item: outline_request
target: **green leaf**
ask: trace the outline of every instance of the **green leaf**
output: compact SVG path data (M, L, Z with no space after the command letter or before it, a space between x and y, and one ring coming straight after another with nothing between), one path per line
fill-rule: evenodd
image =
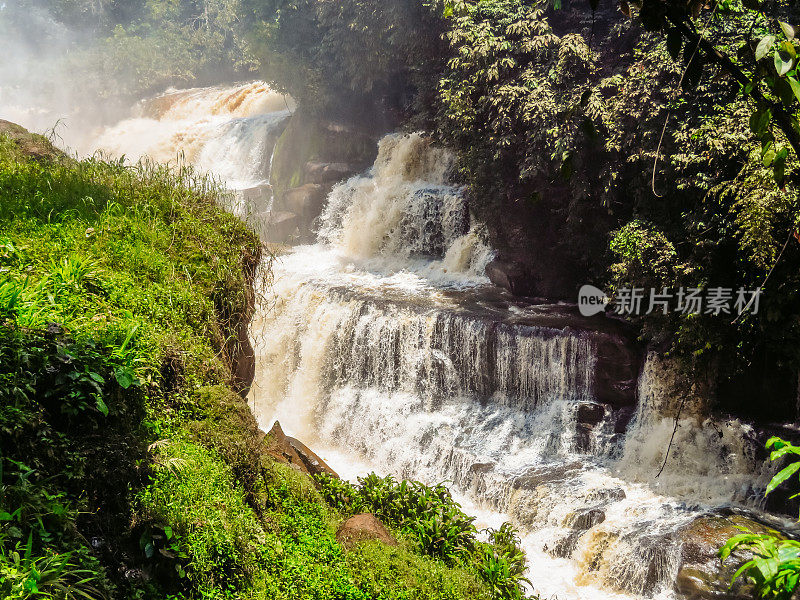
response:
M778 450L782 447L785 446L789 443L777 436L773 436L768 439L765 445L767 449L771 448L772 446L776 446Z
M779 24L784 34L788 40L793 40L796 34L796 31L794 27L787 23L779 21Z
M99 411L105 416L107 417L109 413L109 410L107 406L100 396L96 397L96 406Z
M752 132L756 135L760 136L766 131L772 116L770 108L760 108L752 113L749 124Z
M132 385L134 380L133 376L129 371L119 368L115 370L115 377L119 385L124 389L128 389Z
M173 535L173 531L171 527L169 526L165 526L164 528L164 532L167 539L168 540L172 539Z
M775 36L767 35L760 41L756 49L755 56L756 60L758 61L764 58L767 54L774 44L776 40Z
M791 70L793 63L792 58L785 53L780 50L776 50L774 53L774 63L777 73L782 77Z
M800 461L791 464L783 469L773 477L766 489L765 496L770 493L800 469Z
M671 28L668 33L666 42L669 54L674 59L678 59L683 43L683 39L680 31L676 28Z
M89 375L93 380L101 384L105 384L105 379L99 374L94 372L90 372Z
M780 159L776 158L775 162L773 164L773 176L777 186L780 188L783 188L785 183L785 165L786 167L785 159Z
M798 101L800 101L800 82L794 77L788 75L787 80L794 94Z

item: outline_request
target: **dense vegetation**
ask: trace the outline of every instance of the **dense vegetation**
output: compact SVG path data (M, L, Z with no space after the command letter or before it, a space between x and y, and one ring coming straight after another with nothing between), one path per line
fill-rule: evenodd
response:
M800 105L796 92L798 41L790 24L800 22L797 3L730 0L718 3L509 0L385 3L358 0L330 3L310 1L246 4L248 20L256 5L260 10L252 35L265 74L295 94L305 109L341 117L340 100L393 107L397 125L425 126L458 154L458 175L468 187L472 211L487 224L501 259L519 274L519 288L532 295L574 300L580 284L592 282L611 291L630 286L645 288L764 288L757 314L652 314L635 317L646 343L678 357L692 378L710 378L725 409L765 420L791 417L795 410L800 335L798 214L797 157L792 146ZM754 408L749 398L768 392L771 401ZM444 49L432 33L444 35Z
M143 164L131 166L94 159L74 162L54 150L47 140L8 126L0 137L0 440L0 597L14 599L192 598L491 599L493 589L468 567L475 559L421 553L416 542L400 533L399 548L368 541L345 552L334 537L343 515L326 503L312 480L267 456L256 423L239 393L248 382L230 375L245 352L232 337L238 322L249 318L252 298L248 289L261 250L253 232L217 206L219 190L187 169ZM418 498L434 492L419 486Z

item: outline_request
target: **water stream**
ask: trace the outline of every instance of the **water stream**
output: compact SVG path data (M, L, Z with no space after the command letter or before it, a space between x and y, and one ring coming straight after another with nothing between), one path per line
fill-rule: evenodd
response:
M317 243L293 248L274 262L268 302L261 307L251 328L257 352L257 376L249 401L263 429L268 430L278 418L286 432L303 440L346 478L372 471L433 483L449 480L457 497L486 525L512 520L523 532L534 588L544 596L564 599L673 598L680 540L674 533L713 506L756 505L759 467L746 442L750 428L734 420L704 423L691 415L680 421L672 455L660 477L656 479L675 422L658 411L652 369L643 368L636 407L625 411L598 400L599 348L609 340L606 332L560 325L557 316L570 307L527 305L491 287L483 272L493 253L479 224L472 222L462 191L448 180L453 158L419 133L385 136L372 169L334 187L319 222ZM89 145L117 155L172 160L177 156L218 177L239 194L232 208L245 217L268 212L271 199L268 183L271 151L291 106L261 83L231 87L173 91L139 104L131 118L96 133Z

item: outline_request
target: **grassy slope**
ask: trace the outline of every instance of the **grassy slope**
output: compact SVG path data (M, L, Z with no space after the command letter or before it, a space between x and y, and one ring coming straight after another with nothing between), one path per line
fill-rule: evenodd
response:
M258 239L238 221L215 206L216 191L190 173L151 166L130 167L94 160L77 162L47 151L34 160L24 150L30 143L47 149L47 142L16 131L0 135L0 594L5 598L83 597L154 598L489 598L488 590L467 570L414 554L409 543L393 549L368 542L345 554L333 537L341 516L324 502L309 478L263 456L258 429L244 402L234 392L225 342L237 321L248 315L245 268L259 256Z

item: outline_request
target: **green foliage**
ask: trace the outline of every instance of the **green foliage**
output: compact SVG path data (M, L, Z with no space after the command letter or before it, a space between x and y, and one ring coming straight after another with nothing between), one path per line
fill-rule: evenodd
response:
M412 550L367 544L346 553L334 538L339 517L321 498L311 479L265 457L257 424L243 399L234 391L228 341L237 326L248 317L246 269L251 272L259 256L259 241L242 223L218 208L219 189L187 169L141 164L131 167L98 159L74 161L58 156L34 162L12 139L0 136L0 361L0 595L16 600L59 599L268 598L284 599L489 600L492 592L464 563L449 565ZM437 552L450 550L432 538L427 545ZM471 520L459 512L455 521L471 528Z
M11 596L25 592L64 598L64 584L78 597L108 595L113 588L105 572L124 574L117 554L104 550L132 542L130 527L132 491L145 485L146 446L151 430L168 430L174 426L169 414L201 385L228 384L230 377L223 348L234 323L247 313L244 261L259 256L256 236L216 206L217 189L185 168L171 169L144 163L131 168L97 159L78 162L55 155L49 160L32 161L14 140L0 136L0 222L4 234L0 242L0 459L5 470L0 497L0 549ZM118 581L122 598L132 591L130 581ZM173 569L163 580L165 586L180 573ZM101 531L97 548L88 544ZM171 553L174 540L161 549Z
M641 20L646 29L666 34L668 49L675 60L682 51L685 68L683 79L684 89L697 88L706 65L713 64L738 84L743 94L752 99L753 105L749 120L751 132L761 142L761 157L765 167L771 167L775 181L780 188L786 183L786 170L790 147L784 145L787 141L797 155L800 151L800 77L798 70L798 46L795 27L781 19L793 16L777 2L767 5L757 0L718 2L709 7L699 0L687 2L672 0L634 0L628 4L638 7ZM717 16L721 19L748 18L751 26L737 30L736 39L724 44L711 43L706 37L705 25ZM730 45L735 46L735 52L727 53ZM705 15L704 8L712 10ZM777 137L773 128L781 133Z
M446 487L441 484L431 487L417 482L404 480L397 483L391 476L382 478L373 473L358 479L358 486L323 474L315 476L322 495L331 506L346 515L362 512L372 512L385 523L401 532L421 552L451 565L458 564L470 565L491 588L496 599L518 599L523 597L522 583L530 583L524 576L526 568L524 554L520 548L517 531L507 522L498 530L489 529L484 532L489 539L488 543L479 541L473 518L465 515Z
M185 566L178 561L175 566L178 575L183 569L199 590L235 589L250 579L259 566L260 554L257 547L264 534L253 510L246 505L244 491L234 485L231 468L212 452L189 442L171 440L156 444L153 482L138 494L137 501L141 518L148 522L160 525L165 534L167 546L154 549L152 534L146 539L142 549L148 559L152 559L156 549L163 558L172 558L171 554L179 554L169 547L173 530L177 537L179 550L188 557Z
M753 581L758 597L779 600L788 600L792 598L800 582L800 541L784 538L773 533L755 534L742 528L744 532L729 539L719 551L720 558L723 562L735 552L744 550L751 553L752 557L742 562L733 577L731 586L739 578L743 576ZM800 456L800 446L796 446L777 437L771 437L766 444L767 449L772 449L770 460L775 460L788 455ZM800 469L800 459L796 459L778 472L772 479L766 489L765 495L769 494L786 481Z
M41 599L74 600L102 600L108 597L109 586L101 568L82 548L75 548L74 529L77 515L61 492L51 493L39 479L37 472L21 463L0 458L0 592L3 598L15 600Z
M349 0L333 3L316 0L303 0L299 2L243 0L245 18L250 23L254 52L261 60L261 73L278 88L287 91L309 111L355 118L373 115L383 120L385 112L406 111L413 106L417 111L429 109L437 68L441 63L441 19L422 2L382 2L375 0Z
M104 600L107 596L93 585L98 576L90 569L81 568L72 558L71 554L57 554L50 552L43 556L33 556L31 538L23 549L17 544L14 549L7 551L0 543L0 591L7 600Z
M267 565L259 583L254 584L252 596L296 600L340 598L359 600L378 598L389 600L447 600L464 599L489 600L494 595L467 564L447 565L442 561L418 554L405 547L390 547L377 542L364 542L345 552L335 539L336 528L341 517L328 506L309 477L292 470L289 466L270 462L264 464L264 477L266 500L264 518L267 541ZM341 482L327 478L323 493L329 483L334 486Z

